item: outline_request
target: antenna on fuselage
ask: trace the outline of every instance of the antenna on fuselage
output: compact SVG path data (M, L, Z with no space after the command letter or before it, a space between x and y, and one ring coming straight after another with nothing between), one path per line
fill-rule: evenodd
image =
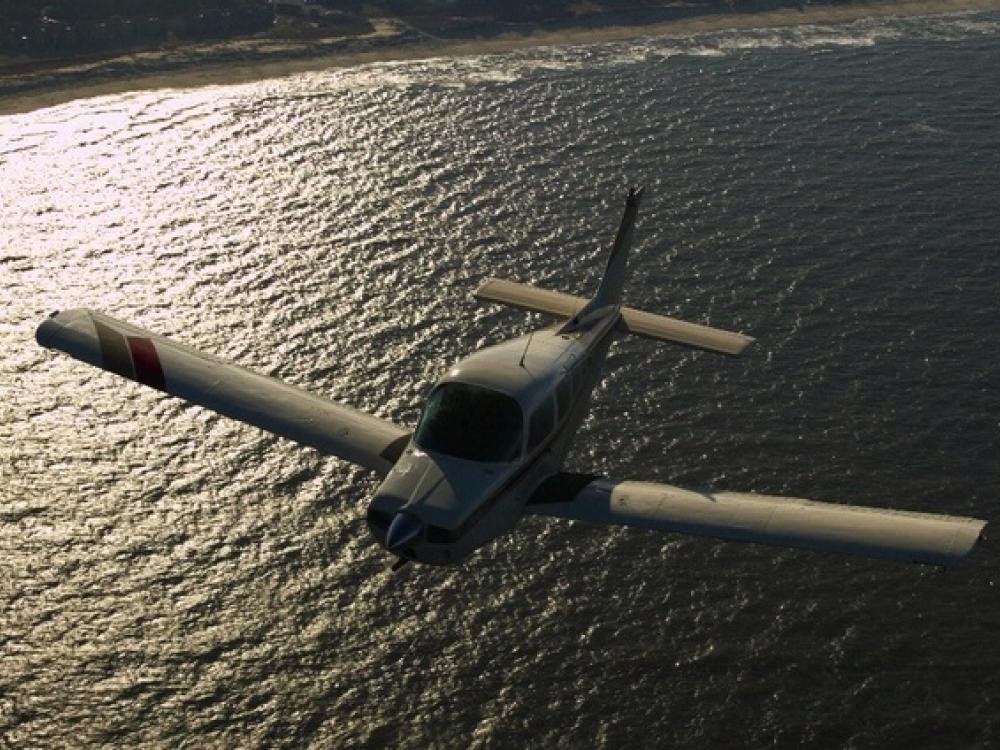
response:
M524 350L520 359L519 366L523 368L525 367L524 363L526 355L532 339L534 332L533 330L529 335Z

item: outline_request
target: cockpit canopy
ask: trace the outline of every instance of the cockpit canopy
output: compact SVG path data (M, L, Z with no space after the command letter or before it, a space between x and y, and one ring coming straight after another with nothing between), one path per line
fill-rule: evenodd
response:
M479 462L506 463L516 461L522 454L524 428L522 411L516 400L505 394L483 387L457 382L447 382L438 386L430 395L415 435L415 443L421 450Z

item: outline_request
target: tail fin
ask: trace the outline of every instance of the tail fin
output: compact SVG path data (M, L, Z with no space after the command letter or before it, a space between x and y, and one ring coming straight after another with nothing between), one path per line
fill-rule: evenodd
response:
M642 188L631 188L627 197L624 215L617 233L606 270L591 304L592 309L621 304L622 292L627 276L628 256L631 245L633 230L643 192Z
M625 213L618 231L606 270L594 297L588 301L583 298L500 279L489 279L476 290L475 297L515 306L530 311L549 314L566 320L558 333L571 333L593 314L603 320L608 315L614 315L618 322L618 330L638 335L736 356L742 353L754 340L749 336L640 311L629 307L621 307L622 290L626 279L628 254L643 189L631 189L627 198Z

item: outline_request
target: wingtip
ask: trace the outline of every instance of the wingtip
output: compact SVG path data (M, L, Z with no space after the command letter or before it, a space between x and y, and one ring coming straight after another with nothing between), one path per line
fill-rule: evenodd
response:
M741 334L744 338L744 342L742 346L739 350L737 355L743 355L746 351L757 343L757 339L753 337Z
M475 299L488 299L487 294L489 290L495 286L499 279L492 277L487 277L478 287L471 292L470 296Z
M61 326L56 319L60 311L54 311L38 326L35 332L35 340L41 347L50 348L50 342Z
M756 343L756 339L752 337L737 333L733 336L738 337L727 347L720 347L712 350L736 358L741 357L750 347Z
M981 519L962 517L953 517L955 521L964 523L964 528L960 527L956 532L947 559L941 564L945 567L959 565L965 561L984 543L989 544L985 531L988 522Z
M37 328L35 332L35 339L38 344L46 348L62 348L59 344L60 335L77 325L81 319L92 319L92 311L85 308L75 308L67 310L55 311L48 316Z

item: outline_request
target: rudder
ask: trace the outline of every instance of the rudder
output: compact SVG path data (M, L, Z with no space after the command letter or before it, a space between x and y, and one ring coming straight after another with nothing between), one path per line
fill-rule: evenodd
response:
M605 272L591 304L591 310L610 305L620 305L624 286L627 277L628 256L631 245L633 231L644 188L631 188L627 197L624 215L617 233Z

